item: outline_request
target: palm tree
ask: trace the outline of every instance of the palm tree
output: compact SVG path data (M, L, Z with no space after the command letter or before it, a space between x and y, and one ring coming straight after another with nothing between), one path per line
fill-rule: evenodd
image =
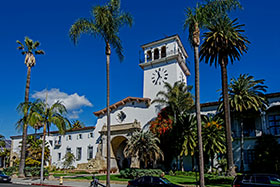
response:
M183 118L184 118L183 124L181 124L188 127L184 129L183 137L184 135L184 141L182 145L181 157L183 155L188 156L189 154L192 158L192 167L194 171L194 157L197 151L196 152L197 144L197 126L196 122L197 123L195 115L185 113Z
M240 29L245 25L240 25L236 22L237 18L232 21L226 16L217 20L215 24L207 26L209 31L204 34L205 38L201 48L200 54L200 58L205 60L206 63L210 62L210 67L214 63L216 68L219 64L221 66L222 90L224 106L224 116L226 136L227 152L228 175L235 175L233 159L231 133L231 126L229 105L228 94L227 66L229 61L232 63L236 60L240 60L241 55L245 52L247 52L247 45L250 43L247 39L243 34L244 30Z
M60 134L64 134L66 129L70 127L70 122L63 115L67 113L67 111L64 105L58 101L53 104L50 107L47 103L40 100L38 100L33 103L34 110L31 115L30 120L30 124L36 124L40 123L44 125L43 132L42 152L41 167L40 183L42 184L43 182L43 174L44 158L46 135L47 130L48 128L48 132L52 123L53 124L58 128Z
M199 56L200 34L200 28L207 24L207 18L208 18L205 10L205 6L199 5L194 9L194 10L190 8L187 9L187 17L185 21L184 28L189 27L189 40L194 50L195 72L195 104L196 112L197 128L197 132L199 159L199 182L200 186L204 187L204 172L203 153L202 136L201 125L200 104L200 90L199 69Z
M206 0L207 3L203 5L197 3L197 5L195 9L189 8L186 11L186 19L184 25L184 29L189 28L189 41L191 45L194 50L195 72L195 106L196 110L197 130L198 141L199 157L199 162L200 186L204 186L204 173L203 152L201 124L200 105L200 91L199 58L200 34L200 28L204 28L208 25L212 23L216 18L223 16L226 12L241 6L238 0L228 0L224 1L216 0Z
M119 31L122 26L127 25L132 26L133 21L132 16L128 13L120 11L120 0L110 0L110 2L103 6L93 6L92 11L93 19L89 18L81 18L76 21L70 28L69 35L74 44L77 44L79 38L81 34L89 34L95 37L100 37L104 40L105 44L106 65L107 81L107 172L106 185L109 187L110 185L110 160L111 156L110 147L110 110L109 106L110 92L109 69L110 65L111 45L114 48L121 62L124 57L121 42L119 35Z
M164 89L165 87L166 91L159 91L157 94L157 98L152 101L152 103L158 103L164 106L166 106L167 110L172 119L172 129L172 135L176 136L171 138L177 142L173 142L173 146L174 150L173 154L177 155L175 156L180 156L183 140L184 142L184 137L179 135L183 133L183 129L185 128L183 121L183 115L188 112L190 111L190 110L193 106L193 98L190 92L192 88L192 86L186 86L185 82L178 81L173 84L173 86L167 82L165 82ZM180 158L181 164L181 168L183 171L183 167L182 157Z
M158 161L156 160L163 159L163 153L159 147L158 145L160 141L152 132L148 131L145 132L141 131L137 131L133 133L131 137L128 141L126 146L124 150L124 153L126 157L137 157L140 161L144 162L145 168L147 168L149 162Z
M27 67L27 75L25 93L25 98L24 102L27 103L29 102L29 98L30 80L31 68L36 65L36 60L34 54L41 55L45 54L46 53L42 50L37 50L37 49L40 45L41 44L37 41L34 42L34 41L26 36L24 41L25 45L21 43L21 42L17 40L16 42L20 45L17 49L22 51L22 55L25 55L25 61L24 61ZM25 158L26 150L26 146L27 130L28 124L26 120L25 120L27 116L27 110L24 114L23 129L22 139L23 143L21 149L20 161L19 168L19 175L20 177L24 177Z
M74 120L72 123L72 129L79 129L85 127L84 123L78 120Z
M243 122L243 118L246 117L248 112L252 113L257 113L261 111L265 110L267 102L266 97L265 99L265 94L267 86L264 85L264 81L263 79L259 80L254 80L254 77L247 74L240 74L238 78L237 79L235 78L231 79L229 87L229 104L231 109L237 116L241 121L240 120L241 134L241 140L240 144L241 146L240 169L242 173L244 171L243 154L244 133L243 128L244 130ZM222 107L222 103L219 107L221 109Z
M204 116L203 119L203 123L204 127L202 130L202 136L204 148L205 153L210 157L211 163L211 171L214 166L214 158L216 154L226 154L225 135L223 127L223 119L222 121L219 117L213 116Z

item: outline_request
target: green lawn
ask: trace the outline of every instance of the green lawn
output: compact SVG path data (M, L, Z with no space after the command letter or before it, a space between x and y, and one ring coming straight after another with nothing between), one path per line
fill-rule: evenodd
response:
M165 179L166 178L171 182L180 185L195 185L198 179L198 175L197 178L194 176L179 175L173 176L169 175L165 175ZM64 177L68 179L89 180L92 180L92 176L83 176L83 174L67 173L54 173L56 174L52 174L56 177L64 176L68 176L70 177ZM110 175L110 179L113 181L121 181L125 182L130 180L132 179L125 179L120 177L120 175ZM231 185L229 184L211 184L206 186L213 187L231 187ZM100 180L105 181L106 179L106 175L99 175L95 177L99 179ZM74 177L71 177L69 176L73 176Z

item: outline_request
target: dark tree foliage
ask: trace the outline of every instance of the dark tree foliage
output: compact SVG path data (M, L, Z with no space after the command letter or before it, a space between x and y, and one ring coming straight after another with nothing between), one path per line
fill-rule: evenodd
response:
M254 161L250 164L250 168L252 172L263 173L276 173L280 174L280 145L275 137L271 135L264 135L260 137L258 137L255 147L254 146L255 154L254 153L255 158Z

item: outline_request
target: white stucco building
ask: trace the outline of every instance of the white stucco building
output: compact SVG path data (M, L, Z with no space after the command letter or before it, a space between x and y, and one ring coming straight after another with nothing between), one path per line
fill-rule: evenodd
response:
M174 35L141 46L143 50L144 58L143 62L139 64L143 71L143 97L127 97L120 101L110 106L111 114L111 143L112 147L111 160L112 166L121 169L128 165L133 164L130 159L124 158L123 151L126 141L131 135L133 131L147 127L150 121L156 117L162 106L155 104L151 104L151 101L156 98L156 94L160 91L164 90L164 82L168 82L172 85L177 81L184 81L187 85L187 78L190 74L185 62L188 55L178 35ZM70 151L75 155L76 159L74 166L85 163L94 157L92 165L100 168L105 167L104 162L99 162L106 159L106 128L107 130L106 108L93 113L98 118L95 127L90 127L69 131L64 135L59 135L58 132L51 132L47 139L49 143L51 152L51 164L61 167L64 156L66 152ZM21 140L21 136L12 136L12 151L11 160L14 160L17 155L18 158L20 150L19 143Z
M93 147L94 143L93 141L94 135L94 131L95 127L85 127L80 129L75 129L67 131L64 135L60 135L57 131L53 131L49 133L46 137L46 142L48 142L51 157L50 158L49 163L58 167L62 167L63 158L67 152L72 152L75 156L75 163L72 165L76 167L79 164L87 162L94 157L93 152ZM18 136L11 136L12 143L11 147L11 166L17 157L18 159L20 155L20 143L22 139L22 135ZM42 138L42 132L37 134L31 134L38 138Z

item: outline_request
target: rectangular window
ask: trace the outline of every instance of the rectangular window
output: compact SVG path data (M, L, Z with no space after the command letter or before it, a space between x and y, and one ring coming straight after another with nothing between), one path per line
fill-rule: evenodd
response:
M61 153L58 153L58 161L62 160L61 159Z
M90 146L88 148L88 160L92 159L93 157L93 148L94 147Z
M270 133L273 135L279 135L280 133L280 114L276 114L278 115L270 115L268 116L269 126Z
M82 139L82 134L77 135L79 136L79 139Z
M52 147L53 145L53 141L51 140L50 139L49 143Z
M72 140L72 139L71 135L68 135L68 140Z
M66 148L66 153L69 153L67 152L71 153L71 148L69 147Z
M93 138L93 133L89 133L88 137L91 138Z
M81 147L77 147L76 158L77 161L81 160L82 154L82 148Z

